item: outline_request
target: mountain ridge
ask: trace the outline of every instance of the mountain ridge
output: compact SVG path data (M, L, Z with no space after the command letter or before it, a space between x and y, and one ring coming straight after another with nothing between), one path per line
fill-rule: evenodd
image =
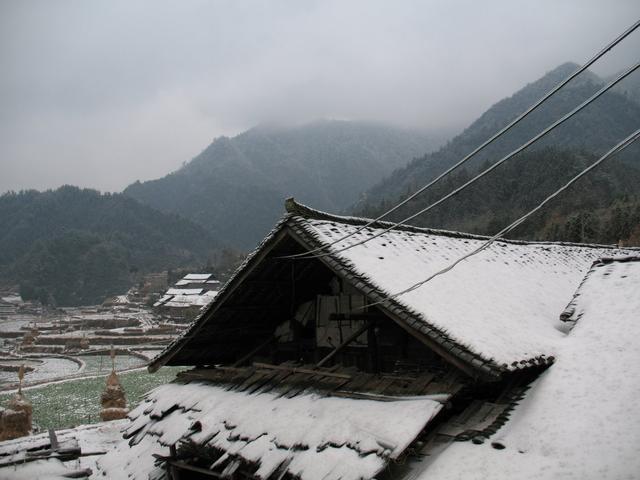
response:
M430 149L434 141L426 134L370 122L356 122L333 120L323 120L292 127L264 125L252 128L232 138L220 136L183 167L160 179L132 183L123 193L160 210L179 213L208 229L218 237L236 246L249 249L258 242L282 213L282 205L285 198L295 196L306 202L327 210L342 211L355 202L362 191L381 179L395 168Z
M416 158L406 166L398 169L366 192L361 200L352 206L352 210L366 209L375 212L370 203L385 201L395 203L431 180L468 154L515 118L540 98L550 89L578 68L576 64L564 63L511 95L497 102L439 150ZM611 90L525 151L532 151L550 147L581 150L601 154L637 128L637 122L640 118L640 106L621 94ZM466 164L468 171L475 171L482 162L494 161L515 149L600 89L604 81L589 71L585 71L525 119ZM640 146L636 145L629 148L622 158L640 166Z

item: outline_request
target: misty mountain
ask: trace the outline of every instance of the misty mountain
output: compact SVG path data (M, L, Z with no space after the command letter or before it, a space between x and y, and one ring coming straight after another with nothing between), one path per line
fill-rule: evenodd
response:
M354 209L375 211L372 206L384 201L392 203L412 192L458 161L514 119L558 83L579 67L575 64L565 63L514 94L496 103L461 133L436 152L428 153L414 160L408 165L395 171L381 182L369 190ZM526 150L533 151L552 146L561 149L576 149L601 155L640 126L640 105L631 100L626 94L610 91ZM537 110L467 164L469 171L473 171L484 162L497 160L525 142L595 93L603 85L603 80L587 70L546 102ZM628 149L621 157L632 164L640 165L640 146L636 144ZM633 84L635 77L627 77L628 82L621 83L620 88ZM509 162L518 162L517 156Z
M628 77L620 84L614 88L615 91L624 95L631 100L639 104L640 104L640 72L636 71ZM610 81L618 75L614 75L607 78L606 81Z
M355 202L360 194L394 170L436 146L434 138L421 133L376 124L344 121L319 121L292 128L269 126L259 126L232 138L218 138L200 154L177 171L159 179L130 185L123 193L162 211L178 213L209 229L218 238L240 248L251 249L265 234L282 214L284 198L293 196L318 208L333 211L341 211Z
M107 296L124 292L132 285L137 274L181 266L202 264L212 255L219 244L207 231L185 219L157 211L121 194L102 194L97 191L66 186L53 191L8 193L0 196L0 276L7 283L19 283L23 294L28 298L36 298L62 305L94 304L100 302Z
M474 185L427 214L412 220L414 224L488 234L497 232L571 178L587 161L592 161L640 126L640 105L631 100L628 91L607 93L546 137L492 172ZM552 240L613 242L633 236L631 231L640 221L635 211L640 192L640 147L634 145L592 174L568 194L559 199L543 214L523 225L513 234L522 238ZM577 68L576 64L563 64L537 81L491 107L465 130L439 150L416 159L405 167L397 170L369 191L353 209L356 213L367 216L377 216L413 192L466 155L531 105L547 91ZM601 87L604 81L588 71L563 89L546 104L458 171L395 213L391 219L400 220L425 207L466 181L481 168L485 168L526 141L586 99ZM569 224L577 217L588 213L598 225L591 234L577 238ZM617 214L617 222L627 226L606 231L609 222ZM634 87L632 81L621 84L624 88Z

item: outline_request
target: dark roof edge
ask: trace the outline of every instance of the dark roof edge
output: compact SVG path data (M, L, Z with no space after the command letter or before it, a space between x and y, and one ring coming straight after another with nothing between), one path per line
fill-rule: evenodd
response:
M366 225L372 220L366 218L350 216L345 216L337 215L317 210L296 201L294 197L290 197L285 200L285 209L289 214L311 219L333 221L358 226ZM394 230L404 231L414 233L430 234L456 238L484 240L489 240L489 236L440 229L436 229L406 225L395 226L395 223L386 221L376 221L371 224L371 228L385 228L394 227ZM521 245L554 245L606 249L614 249L621 248L616 245L608 244L592 244L567 242L533 241L517 240L501 238L499 242ZM629 250L636 250L640 251L639 247L623 247Z

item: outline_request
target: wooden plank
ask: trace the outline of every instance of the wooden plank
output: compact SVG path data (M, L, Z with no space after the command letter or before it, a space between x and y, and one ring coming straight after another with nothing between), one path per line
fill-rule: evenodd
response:
M224 478L219 474L207 469L190 465L183 461L175 460L166 460L166 463L170 465L178 468L184 470L190 471L217 478Z
M349 390L356 391L372 379L372 375L364 373L355 376L352 381L343 386L344 390Z
M348 314L340 313L331 313L329 316L329 320L376 320L384 320L385 317L378 312L372 312L370 313L346 313Z
M430 382L434 379L435 375L430 373L428 373L421 376L417 378L413 384L408 388L408 392L418 394L422 392Z
M379 382L372 391L372 393L380 394L384 393L387 388L391 386L395 381L393 378L386 377L382 377Z
M257 362L253 362L254 367L259 368L271 369L286 370L292 371L294 373L304 373L314 375L318 375L327 376L347 379L352 377L346 374L336 373L324 370L317 370L306 368L286 366L287 365L275 365Z
M233 475L236 471L241 466L241 462L239 460L235 460L235 461L230 462L224 469L221 474L221 478L232 478Z
M325 364L330 360L344 348L355 340L366 331L370 329L374 324L374 322L367 322L354 332L345 339L343 343L339 345L321 360L316 364L316 367L321 367Z
M265 387L280 374L283 373L276 371L270 371L265 373L264 377L256 382L248 389L248 393L250 394L254 393L258 391L263 391L264 386Z
M287 394L287 398L292 398L303 392L314 385L314 379L320 378L318 376L309 374L305 374L305 375L301 377L300 381L298 381L296 385L291 388Z
M84 468L86 469L71 471L60 475L64 478L89 478L93 473L93 471L89 468Z
M294 373L290 371L278 371L274 377L269 381L265 384L264 384L262 388L262 392L266 392L271 391L275 388L278 388L284 380Z
M263 371L256 371L254 374L249 377L241 384L237 386L237 387L233 389L241 392L246 390L252 385L256 382L263 378L265 376L265 372Z
M429 395L433 394L448 393L450 392L450 388L446 387L448 386L443 383L437 382L432 382L427 385L427 387L423 390L422 394Z
M51 428L49 429L48 430L48 435L50 440L51 446L51 450L54 451L58 449L59 445L55 430Z

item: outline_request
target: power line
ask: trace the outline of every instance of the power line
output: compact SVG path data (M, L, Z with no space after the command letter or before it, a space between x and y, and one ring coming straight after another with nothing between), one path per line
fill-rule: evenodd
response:
M444 172L399 203L374 219L359 227L354 231L328 244L314 249L308 252L280 257L288 259L307 256L330 247L358 233L384 218L415 198L450 173L454 171L504 134L526 117L578 75L587 69L599 59L612 49L640 26L640 20L638 20L616 38L608 44L572 74L561 82L515 119L470 153Z
M366 305L362 308L373 306L413 291L440 275L447 273L460 263L465 260L479 253L487 248L498 239L510 232L525 221L532 215L538 211L545 205L564 191L581 178L597 167L607 159L623 150L640 138L640 128L613 147L596 161L575 176L560 188L547 197L534 208L522 216L490 238L480 246L469 253L462 256L446 267L438 271L427 278L401 291L389 296L384 299L377 302Z
M576 114L587 106L640 67L640 61L618 76L586 100L535 136L469 180L446 195L422 209L399 222L395 223L375 234L364 239L346 246L340 249L328 252L312 255L308 252L303 256L298 256L299 259L314 258L318 258L343 252L354 247L368 242L400 226L429 211L460 192L504 163L518 154ZM360 230L355 230L351 235L356 233Z

